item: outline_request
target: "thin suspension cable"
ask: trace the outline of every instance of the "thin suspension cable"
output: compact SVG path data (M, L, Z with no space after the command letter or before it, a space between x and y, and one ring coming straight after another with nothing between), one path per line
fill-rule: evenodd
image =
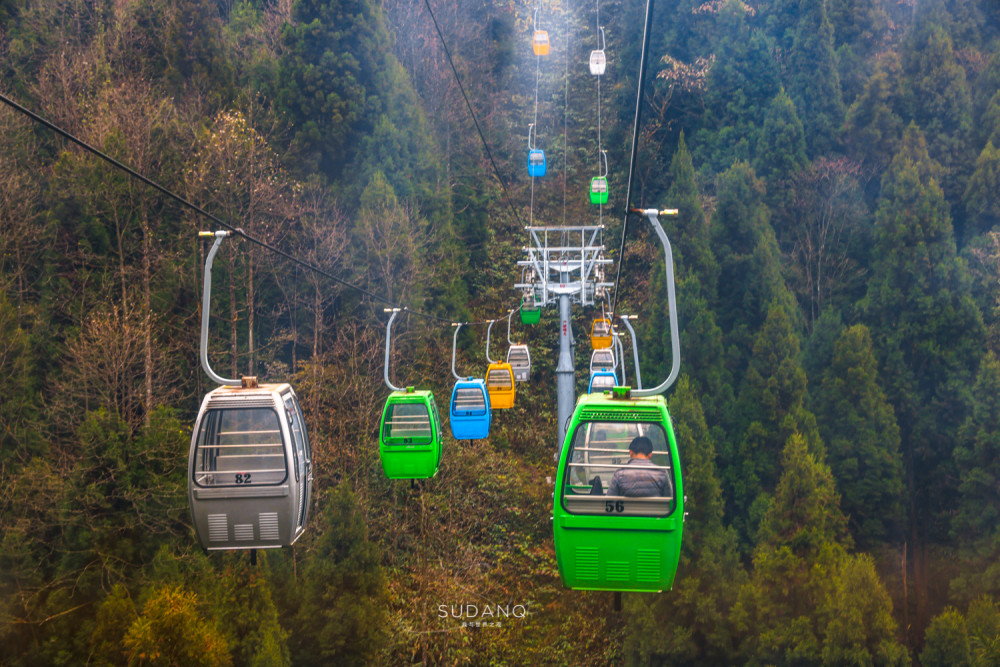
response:
M564 150L563 173L563 209L562 222L564 227L566 224L567 200L567 181L568 159L568 134L567 130L568 108L568 87L569 79L568 75L569 47L569 28L567 23L567 27L565 39L564 76Z
M537 128L538 95L540 75L540 64L541 56L536 53L536 77L534 91L534 102L532 127L534 130L534 136L537 141ZM533 225L534 188L535 184L535 176L532 171L531 178L529 214L529 225ZM538 7L536 2L535 15L535 29L537 32L537 19ZM532 38L534 41L534 33Z
M477 117L470 102L454 63L451 55L433 11L428 0L423 0L431 18L449 64L475 126L496 177L501 186L505 201L520 226L524 225L516 209L512 204L506 183L502 176L494 159L492 152L479 124Z
M625 243L629 218L631 211L631 194L635 167L637 159L638 135L641 119L642 101L643 101L648 51L649 34L651 29L653 6L653 0L647 0L638 85L638 89L629 168L622 235L618 259L611 313L612 321L615 315L619 292L619 284L624 257Z
M281 249L251 235L207 211L96 148L0 93L0 101L108 163L121 170L183 206L223 227L232 233L288 260L297 265L330 279L343 286L356 291L374 300L424 318L450 324L453 320L429 313L422 312L394 302L385 297L352 283L317 266L300 259ZM489 320L478 322L468 322L463 324L470 325L487 324Z
M598 174L603 173L601 162L602 156L602 112L601 81L602 75L597 74L597 92L598 124L597 128L598 142ZM602 29L600 22L600 0L595 0L596 10L597 34L598 46L599 50L607 46L601 43ZM603 226L603 204L599 198L598 202L599 208L599 225Z

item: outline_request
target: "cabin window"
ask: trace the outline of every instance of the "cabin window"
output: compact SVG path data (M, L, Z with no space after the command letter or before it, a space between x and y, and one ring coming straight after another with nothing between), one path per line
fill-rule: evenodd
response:
M430 444L433 439L433 432L430 414L426 406L422 403L395 403L388 406L385 419L384 434L385 439L393 442L390 444Z
M487 377L487 383L488 387L496 389L509 389L513 387L513 380L510 371L503 369L489 371Z
M526 368L530 366L530 362L528 353L526 349L521 347L513 347L508 354L508 363L517 368Z
M584 514L663 517L673 513L675 504L674 475L669 447L664 429L659 423L583 422L576 429L567 458L567 468L564 473L563 504L569 513ZM620 470L626 475L642 477L641 481L632 476L635 488L663 488L665 492L636 497L609 494L615 473ZM629 445L637 436L645 436L652 442L651 465L630 463Z
M482 389L475 387L459 387L456 391L455 403L453 408L454 414L464 416L480 416L486 414L486 399Z
M595 374L591 383L591 391L602 391L608 389L612 389L616 383L616 378L613 376L605 374Z
M305 432L296 402L292 400L291 396L287 395L283 398L292 439L296 481L299 479L299 475L300 467L304 468L307 457L306 453Z
M287 464L281 427L277 413L271 408L241 408L241 409L208 410L203 417L198 436L195 457L194 481L197 485L205 487L246 486L264 486L281 484L287 479Z
M613 353L610 350L604 349L594 351L592 357L592 361L591 365L593 369L605 368L610 369L615 367L615 362Z

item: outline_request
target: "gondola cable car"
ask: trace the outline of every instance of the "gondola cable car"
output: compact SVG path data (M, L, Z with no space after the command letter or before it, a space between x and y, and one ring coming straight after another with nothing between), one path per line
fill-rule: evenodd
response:
M617 368L617 361L614 349L610 347L593 350L590 362L590 370L591 374L600 370L608 370L615 371Z
M523 324L538 324L540 320L541 309L536 300L533 289L526 291L522 298L520 310L520 317Z
M550 45L548 31L538 29L538 23L537 18L539 9L537 7L534 12L534 31L532 43L533 51L536 56L547 56L550 52Z
M516 389L513 370L510 364L505 362L492 360L489 355L490 339L490 333L495 320L491 320L488 324L486 346L486 357L489 364L486 376L486 382L492 409L508 409L513 407L516 394Z
M210 315L212 265L221 244L231 231L199 232L200 237L214 237L215 241L206 258L202 308L200 359L202 367L211 380L222 385L205 395L193 430L188 463L188 494L192 519L199 542L206 550L226 550L276 548L292 545L303 533L307 523L313 477L310 446L305 423L295 392L289 384L258 384L255 376L232 379L220 377L211 369L208 359L208 331Z
M392 384L389 377L389 368L392 324L400 309L394 308L384 310L392 313L387 324L384 370L384 381L392 392L387 398L382 414L379 431L379 453L384 472L389 479L424 479L434 477L438 471L442 455L441 418L432 392L428 390L416 390L412 387L400 388Z
M594 350L610 348L612 345L611 321L606 317L602 315L602 317L595 319L592 324L591 333L591 346Z
M544 151L536 147L534 143L535 129L535 123L530 123L528 133L528 157L527 162L529 177L544 177L546 173L546 159Z
M589 66L591 74L597 76L601 76L605 73L606 67L606 61L605 50L606 46L605 39L604 27L600 25L600 48L591 52L589 62Z
M554 540L559 573L565 585L570 589L651 592L671 590L679 559L684 516L684 498L679 455L665 399L660 395L677 379L680 363L676 300L671 249L655 210L641 211L649 220L664 247L672 346L672 368L665 382L651 389L614 388L609 392L580 396L559 454L553 514ZM629 453L630 444L641 436L646 439L636 443L636 450L650 450L647 463L641 464L660 494L642 497L608 494L619 489L613 479L618 470L628 469L631 458L642 458L646 455Z
M507 355L507 363L511 365L514 376L516 382L526 382L530 380L531 364L530 352L527 344L514 343L511 338L510 333L511 322L512 316L515 310L509 311L508 320L507 335L509 347Z
M599 393L612 389L619 384L617 376L613 370L606 369L602 369L591 373L588 388L588 394Z
M592 178L590 184L589 193L591 203L595 205L602 205L607 204L609 197L609 190L607 177L608 171L607 154L605 150L600 151L602 160L603 172L599 175Z
M527 285L524 289L520 307L520 317L523 324L538 324L540 320L541 308L539 301L536 297L535 290L533 285L534 279L534 270L530 268L526 267L522 273L522 284Z
M457 440L469 440L488 438L491 424L491 407L489 395L484 379L471 377L463 378L455 371L455 362L458 333L463 323L455 323L455 332L453 338L452 361L451 369L456 380L451 397L449 414L450 418L449 422L453 437Z

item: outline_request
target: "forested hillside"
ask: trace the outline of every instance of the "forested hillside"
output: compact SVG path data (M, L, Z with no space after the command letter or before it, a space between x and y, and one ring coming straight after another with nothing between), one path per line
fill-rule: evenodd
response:
M532 348L533 376L512 409L495 415L489 441L447 441L438 476L415 484L385 480L378 454L385 320L382 303L244 240L227 240L215 263L210 357L221 374L294 383L312 439L315 482L308 532L289 550L208 555L197 545L187 504L186 464L193 422L209 383L197 359L206 220L8 107L0 109L0 665L705 665L1000 665L1000 28L1000 7L990 0L658 0L632 205L678 208L679 216L663 220L673 243L681 330L681 378L668 394L688 499L681 562L673 592L623 595L567 591L560 582L552 543L557 313L544 311L539 326L513 325ZM451 321L491 319L517 307L524 224L605 224L610 258L623 261L618 311L636 314L645 384L665 378L671 364L663 259L644 225L630 224L623 258L619 254L645 2L430 2L510 197L505 198L423 2L410 0L0 0L0 92L231 224L372 293ZM396 381L450 396L451 326L409 314L395 323L393 374ZM586 188L599 169L596 80L586 67L600 24L606 30L608 67L602 79L601 145L608 151L611 200L599 213ZM537 142L548 153L549 175L532 184L524 165L533 114L538 63ZM462 329L457 367L483 374L484 327ZM553 47L540 64L530 52L535 9ZM578 391L585 391L588 345L576 345ZM575 309L573 325L581 342L595 312ZM484 608L516 610L475 628Z

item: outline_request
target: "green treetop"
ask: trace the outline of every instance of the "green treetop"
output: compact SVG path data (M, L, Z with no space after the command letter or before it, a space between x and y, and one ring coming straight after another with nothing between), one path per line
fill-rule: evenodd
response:
M668 175L670 185L665 200L671 208L678 208L678 216L663 218L665 230L672 241L677 276L697 275L706 297L714 297L718 278L719 266L712 251L708 224L702 205L691 154L687 148L685 136L682 130Z
M754 165L757 174L769 182L775 182L788 179L808 163L803 125L797 114L795 105L783 88L770 102L761 133L761 139Z
M902 93L899 86L899 62L893 53L883 58L877 69L847 111L846 126L846 143L849 154L875 168L881 168L888 164L898 149L903 122L897 111Z
M840 131L843 124L845 111L842 98L833 45L833 29L827 16L825 0L800 0L798 21L795 30L794 44L789 56L789 93L797 109L801 110L810 155L814 157L829 152L840 144Z
M747 22L745 6L737 0L729 0L720 10L717 22L719 38L714 50L716 58L708 74L705 95L706 106L712 116L707 126L715 129L698 132L698 160L708 162L713 172L721 172L735 160L748 160L755 152L759 130L768 102L779 90L778 69L772 55L773 45L762 31L752 30Z
M763 201L764 184L746 162L737 162L716 180L717 200L711 223L712 245L720 266L717 308L720 325L729 345L735 345L740 358L748 358L754 333L764 324L771 302L776 301L789 313L796 312L794 300L783 279L780 252L769 219L769 211Z
M1000 189L1000 151L990 139L980 154L975 165L975 169L965 191L964 201L966 212L965 238L970 238L990 231L1000 223L1000 200L996 197Z
M954 203L960 198L972 159L969 140L972 123L970 92L963 67L958 63L951 39L944 29L932 22L915 30L908 46L903 54L903 88L909 116L925 134L929 155L944 167L943 178L940 184L948 201Z

